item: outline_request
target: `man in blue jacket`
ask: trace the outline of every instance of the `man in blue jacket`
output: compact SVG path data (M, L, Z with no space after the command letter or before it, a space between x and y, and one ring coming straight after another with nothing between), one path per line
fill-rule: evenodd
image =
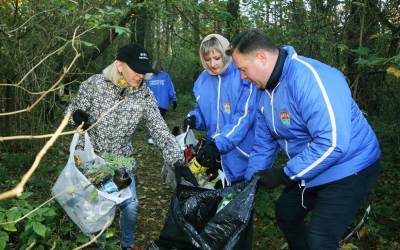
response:
M241 73L242 78L249 80L264 92L260 100L257 113L256 136L245 177L248 181L256 173L261 176L260 184L271 190L283 184L285 188L276 205L276 216L278 224L287 239L290 249L337 249L340 241L357 210L361 205L368 192L376 181L379 171L377 163L381 153L378 141L372 129L353 99L344 75L334 68L315 60L297 55L291 46L276 47L266 34L258 30L249 30L239 34L234 38L228 51ZM278 148L289 158L282 168L272 168ZM308 226L305 225L304 218L312 210Z
M159 110L163 118L165 119L167 111L168 111L170 103L172 102L173 110L175 110L177 106L177 101L176 94L172 80L169 74L161 70L159 62L155 67L153 76L150 79L146 80L146 83L156 98ZM148 139L148 144L154 144L153 140L149 134Z

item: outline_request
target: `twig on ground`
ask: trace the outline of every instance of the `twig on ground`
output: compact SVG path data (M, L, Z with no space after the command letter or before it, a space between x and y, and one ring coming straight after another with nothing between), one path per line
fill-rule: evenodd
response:
M74 250L78 250L86 247L90 245L97 240L110 225L111 225L112 221L113 220L108 220L100 232L96 235L88 242L79 246L78 247L73 249Z

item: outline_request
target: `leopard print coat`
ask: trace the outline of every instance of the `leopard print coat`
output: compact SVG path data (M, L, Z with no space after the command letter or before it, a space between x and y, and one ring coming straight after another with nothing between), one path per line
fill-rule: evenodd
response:
M106 152L126 157L132 157L133 152L132 139L133 134L139 123L143 120L152 137L161 149L163 157L166 163L171 165L177 161L183 159L183 155L173 135L171 135L165 122L159 112L155 98L148 87L143 82L142 86L135 90L129 88L123 89L106 79L103 74L97 74L92 76L81 84L78 94L73 99L67 110L73 112L79 108L89 114L91 124L98 120L102 114L106 113L114 106L121 101L119 105L100 120L93 128L88 131L91 140L96 153L99 154ZM75 125L71 118L70 124ZM136 167L135 161L132 166Z

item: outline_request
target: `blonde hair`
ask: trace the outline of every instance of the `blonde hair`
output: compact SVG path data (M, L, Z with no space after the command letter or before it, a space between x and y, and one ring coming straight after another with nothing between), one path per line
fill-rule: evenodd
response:
M205 64L204 56L208 55L212 50L219 52L222 56L223 61L225 65L221 72L223 72L228 66L231 61L231 56L228 55L224 52L229 48L229 42L226 38L221 35L217 34L210 34L203 39L199 49L199 54L201 62L204 68L211 74L213 74L208 68L206 62Z
M107 80L110 80L113 84L118 85L118 80L122 79L121 78L121 73L119 73L119 72L116 65L117 60L114 61L114 62L109 65L105 68L104 68L102 72L104 76ZM144 80L147 80L151 78L152 77L152 73L146 73L144 77ZM126 64L125 62L119 61L121 62ZM128 64L127 66L129 67Z
M209 54L210 52L215 51L221 54L224 63L226 64L229 60L229 55L228 57L225 53L225 49L222 46L222 45L218 39L214 37L212 37L212 38L203 42L200 47L200 54L202 58L203 58Z
M116 66L116 61L114 61L114 62L107 66L102 72L104 76L107 80L110 80L113 84L118 85L118 81L121 77Z

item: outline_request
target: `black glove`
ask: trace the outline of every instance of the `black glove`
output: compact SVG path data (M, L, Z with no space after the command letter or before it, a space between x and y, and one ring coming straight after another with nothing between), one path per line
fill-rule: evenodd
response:
M196 117L194 116L188 116L190 117L186 117L183 122L183 128L185 131L188 125L190 129L195 129L196 125Z
M177 101L174 101L172 102L173 106L173 110L176 110L177 106Z
M80 109L79 109L75 111L72 116L74 122L78 127L83 121L84 123L82 129L84 130L88 129L91 125L89 122L89 114L88 114L84 111Z
M279 185L283 184L286 186L290 186L296 183L290 179L285 173L283 168L269 168L269 169L262 171L257 172L253 175L260 176L259 184L267 188L268 189L272 189L279 186Z
M217 161L219 161L220 155L220 153L214 141L211 141L210 143L201 148L200 149L196 156L196 158L199 164L207 168L208 168L212 169L217 167L218 166Z

